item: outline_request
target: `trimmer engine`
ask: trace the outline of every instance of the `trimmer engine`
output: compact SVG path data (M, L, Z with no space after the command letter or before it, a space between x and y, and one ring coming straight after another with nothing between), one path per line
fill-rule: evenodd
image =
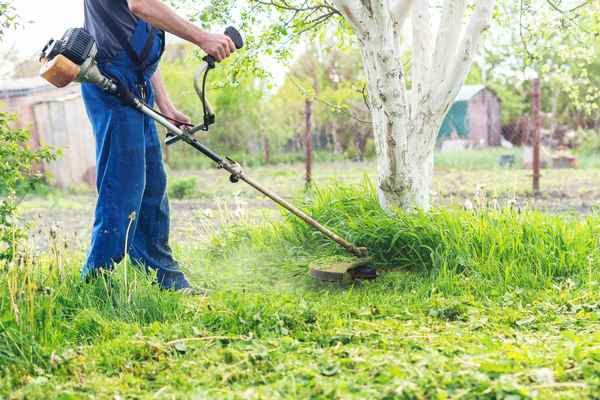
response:
M76 64L81 66L89 58L95 58L98 51L95 41L91 35L86 30L79 28L72 28L66 32L62 39L58 40L51 40L42 51L42 57L48 60L52 60L57 56L61 54Z
M40 74L43 78L54 86L61 88L66 86L73 82L87 82L95 84L109 91L116 91L116 84L103 75L98 68L96 60L98 49L94 39L85 29L79 28L73 28L68 30L60 40L51 39L41 52L40 61L42 64L42 69Z

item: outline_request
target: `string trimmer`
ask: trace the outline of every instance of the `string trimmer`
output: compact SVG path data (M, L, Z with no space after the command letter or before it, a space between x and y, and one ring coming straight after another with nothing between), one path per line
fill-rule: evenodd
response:
M124 85L104 75L99 69L96 61L97 45L89 33L82 28L69 29L61 40L51 40L43 49L40 59L43 65L41 76L55 87L64 87L73 82L84 82L96 84L104 90L118 97L126 104L138 110L168 130L166 145L170 146L180 141L186 143L216 163L217 167L228 172L232 183L244 182L296 216L342 247L353 256L357 258L356 262L336 264L324 267L314 265L310 267L311 275L321 280L338 281L349 279L374 279L377 274L375 269L369 266L368 249L354 245L317 221L307 214L277 194L267 189L247 176L239 163L228 157L222 157L197 140L195 134L200 131L208 131L210 126L215 123L216 118L206 97L206 85L209 72L217 66L216 60L211 56L204 57L203 63L194 79L194 87L203 105L204 119L201 125L194 126L180 123L165 116L137 97ZM244 44L240 34L234 27L228 27L225 34L231 38L238 49L242 48Z

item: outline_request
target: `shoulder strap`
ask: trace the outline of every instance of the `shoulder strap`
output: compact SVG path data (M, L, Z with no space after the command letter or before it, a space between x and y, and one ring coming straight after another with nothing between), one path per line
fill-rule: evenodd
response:
M144 77L144 71L148 68L147 59L156 35L158 31L157 29L153 27L150 32L140 56L135 50L122 27L116 23L107 11L102 1L98 1L97 4L100 15L106 25L114 34L121 45L127 53L129 58L137 65L136 69L137 69L139 83L143 84L145 80Z
M150 32L149 33L149 37L145 44L143 49L139 57L142 62L144 64L144 68L145 70L148 65L148 60L150 51L154 42L154 38L155 38L159 31L157 28L152 27Z

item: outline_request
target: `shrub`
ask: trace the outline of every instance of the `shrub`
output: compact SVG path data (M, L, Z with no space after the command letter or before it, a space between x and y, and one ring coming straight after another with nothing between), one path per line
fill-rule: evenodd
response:
M14 123L15 117L6 113L0 113L0 261L12 259L18 250L19 244L25 233L16 220L16 210L18 202L18 196L22 194L23 187L33 187L35 182L40 181L40 176L33 173L35 166L43 161L52 160L54 156L48 147L43 147L37 150L33 150L28 146L29 133L22 129L14 129L10 126Z
M600 154L600 133L593 130L581 130L577 132L577 137L580 138L580 145L579 149L582 154L587 155L595 155Z
M180 178L174 179L172 183L169 186L169 195L176 199L183 199L193 197L197 192L197 186L198 182L196 177L186 177L184 178Z

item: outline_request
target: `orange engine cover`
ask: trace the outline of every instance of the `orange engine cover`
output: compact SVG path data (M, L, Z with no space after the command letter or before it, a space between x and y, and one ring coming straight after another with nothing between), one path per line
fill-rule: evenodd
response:
M40 76L54 86L58 88L64 87L76 80L80 73L81 69L80 67L62 55L57 55L52 61L42 60L42 67L40 72Z

